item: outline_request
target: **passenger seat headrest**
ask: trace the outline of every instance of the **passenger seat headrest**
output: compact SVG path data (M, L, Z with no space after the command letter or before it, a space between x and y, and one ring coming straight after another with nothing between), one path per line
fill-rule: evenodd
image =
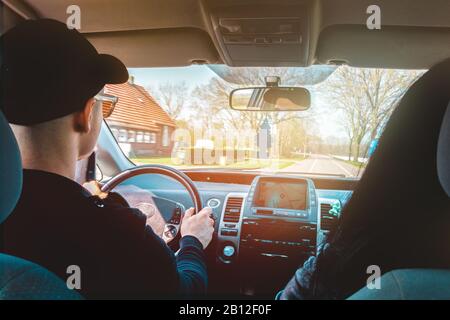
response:
M437 159L437 166L439 179L442 186L446 193L450 198L450 103L447 108L441 128L439 138L438 144Z
M2 112L0 112L0 223L2 223L14 209L20 196L22 188L22 167L20 154L16 139L9 125Z

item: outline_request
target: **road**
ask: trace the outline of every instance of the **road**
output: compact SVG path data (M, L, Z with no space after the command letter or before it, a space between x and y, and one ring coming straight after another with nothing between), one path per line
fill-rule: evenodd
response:
M288 167L278 170L281 172L293 172L323 174L330 174L345 175L346 177L350 177L357 176L358 172L358 168L352 165L339 160L337 160L332 157L326 155L312 154L306 160L300 161Z

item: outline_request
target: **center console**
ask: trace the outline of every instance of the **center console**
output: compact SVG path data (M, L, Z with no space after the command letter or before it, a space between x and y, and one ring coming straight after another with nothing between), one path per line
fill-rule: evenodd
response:
M238 279L241 292L251 295L269 295L284 287L297 268L309 257L316 254L318 211L318 200L313 182L309 179L304 178L272 176L256 176L246 196L235 194L228 197L221 220L219 228L219 238L221 243L218 254L220 261L226 264L233 264L239 275Z

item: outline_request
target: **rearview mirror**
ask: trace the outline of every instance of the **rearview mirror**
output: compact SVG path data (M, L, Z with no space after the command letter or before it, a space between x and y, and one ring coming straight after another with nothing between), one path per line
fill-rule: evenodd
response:
M266 112L277 111L304 111L310 109L311 100L310 93L307 89L299 87L257 87L253 88L242 88L233 90L230 94L230 107L235 110L240 111L262 111Z

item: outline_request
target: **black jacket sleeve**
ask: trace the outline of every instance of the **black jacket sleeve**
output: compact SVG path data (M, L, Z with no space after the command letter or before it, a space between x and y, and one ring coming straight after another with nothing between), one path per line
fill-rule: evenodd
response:
M303 266L296 271L294 275L281 293L278 298L281 300L304 300L312 298L313 286L313 276L316 269L316 256L312 256L305 262Z
M207 273L203 248L199 240L191 236L183 237L180 242L180 250L176 256L161 238L153 232L152 228L146 225L146 217L140 210L122 206L114 205L108 208L108 220L108 230L115 230L114 239L110 239L107 250L113 250L114 263L111 272L120 274L120 280L116 281L116 292L118 298L175 298L185 296L193 297L204 294L207 286ZM113 278L118 278L116 274Z
M284 300L299 300L322 299L335 299L339 296L334 289L333 282L329 279L333 277L332 273L326 271L333 268L333 263L335 260L336 255L335 250L332 249L328 243L324 243L319 246L317 256L311 256L295 273L284 289L277 295L277 299ZM320 271L324 269L324 273Z
M159 274L159 279L150 277L148 284L153 284L157 283L161 290L160 292L166 292L168 296L179 297L187 296L189 297L200 296L206 293L207 283L207 272L203 247L199 240L192 236L183 237L180 241L180 249L176 256L160 237L156 235L150 227L145 226L146 240L144 244L145 250L148 254L144 259L148 259L147 263L158 261L162 264L154 265L153 269L157 269L156 274Z
M193 294L202 295L206 293L207 285L207 270L205 260L203 247L199 240L192 236L186 236L181 239L180 246L180 250L176 258L179 281L178 287L181 294L185 296Z

